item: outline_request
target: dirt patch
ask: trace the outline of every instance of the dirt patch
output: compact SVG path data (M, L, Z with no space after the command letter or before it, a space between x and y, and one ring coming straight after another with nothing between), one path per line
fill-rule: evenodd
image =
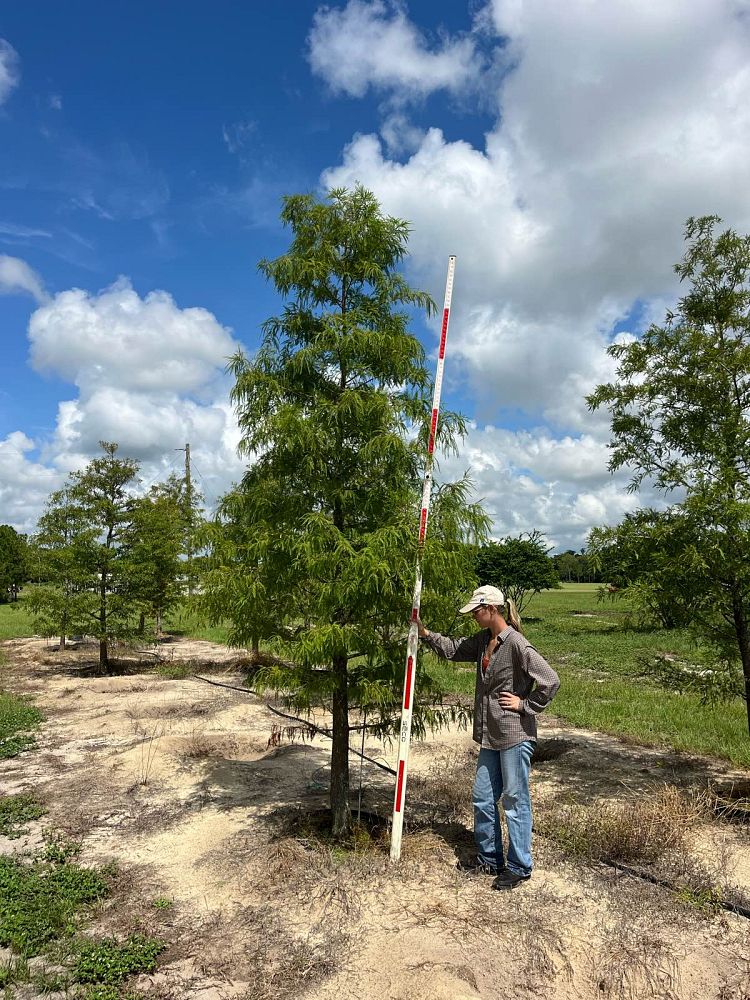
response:
M5 642L7 688L30 694L45 714L36 750L0 764L0 794L32 793L49 811L21 840L0 841L0 852L34 849L46 824L81 841L83 863L119 862L117 903L102 903L96 918L103 933L118 933L135 924L171 942L156 974L138 984L149 996L211 1000L307 997L317 1000L352 998L552 998L657 998L722 1000L750 995L750 967L739 959L750 946L749 921L602 866L576 864L554 840L536 836L534 878L515 893L494 893L487 878L461 875L455 863L472 853L470 789L477 754L466 732L445 731L413 747L402 860L397 867L389 862L387 833L372 825L343 851L320 839L311 818L327 801L330 743L321 738L269 747L275 720L260 700L191 679L167 680L153 673L153 657L122 659L133 666L115 676L97 676L94 648L58 652L40 639ZM624 745L613 738L560 725L546 718L533 773L534 797L541 815L545 805L629 801L637 811L639 801L668 784L685 791L737 785L750 777L709 760ZM724 885L750 892L748 825L713 816L690 829L689 850ZM214 644L181 640L168 644L172 662L206 660L229 683L239 683L236 654ZM389 817L393 790L391 777L365 763L362 768L362 810ZM396 748L367 739L365 753L392 765ZM352 759L352 788L356 808L361 765Z

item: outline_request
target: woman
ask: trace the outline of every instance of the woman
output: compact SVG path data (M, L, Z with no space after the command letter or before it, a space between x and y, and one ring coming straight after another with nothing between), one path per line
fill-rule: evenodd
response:
M559 687L559 678L546 661L522 635L515 605L496 587L484 586L477 589L459 613L472 615L481 630L469 638L452 638L428 631L418 620L419 635L438 656L456 661L475 662L477 666L473 738L480 746L476 778L473 788L474 832L478 856L471 869L495 874L493 889L513 889L531 876L533 865L531 853L532 818L529 785L529 769L537 734L536 717L551 701ZM507 862L504 849L498 800L502 802L508 830Z

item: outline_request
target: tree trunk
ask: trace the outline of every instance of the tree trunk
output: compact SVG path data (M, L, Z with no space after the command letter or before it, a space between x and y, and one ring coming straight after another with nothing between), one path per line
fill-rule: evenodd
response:
M109 667L108 650L108 643L106 631L107 627L107 605L106 601L107 597L106 590L107 583L106 574L102 572L100 583L100 610L99 614L100 626L100 650L99 661L101 672L107 672Z
M333 746L331 760L330 804L332 820L332 832L334 837L341 838L348 832L350 815L349 808L349 727L347 657L337 657L332 664L337 683L333 695Z
M60 650L64 650L66 647L66 638L65 634L61 634L60 636L58 648Z
M735 594L733 598L733 612L735 631L742 664L745 692L746 708L748 723L748 731L750 735L750 624L746 616L741 595Z
M138 633L139 636L143 636L145 629L145 622L146 616L144 611L141 611L139 616Z

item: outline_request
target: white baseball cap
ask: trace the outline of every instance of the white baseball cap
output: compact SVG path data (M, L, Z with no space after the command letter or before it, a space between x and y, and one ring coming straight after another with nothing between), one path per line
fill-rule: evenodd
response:
M477 588L473 593L472 596L467 604L460 608L459 613L464 614L468 613L481 606L490 605L500 608L504 607L505 601L503 593L498 588L488 585Z

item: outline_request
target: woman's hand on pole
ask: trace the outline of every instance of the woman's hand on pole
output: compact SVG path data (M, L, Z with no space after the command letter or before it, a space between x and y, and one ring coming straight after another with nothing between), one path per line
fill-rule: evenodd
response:
M415 619L418 629L418 634L420 638L429 635L429 630L425 628L419 617Z

